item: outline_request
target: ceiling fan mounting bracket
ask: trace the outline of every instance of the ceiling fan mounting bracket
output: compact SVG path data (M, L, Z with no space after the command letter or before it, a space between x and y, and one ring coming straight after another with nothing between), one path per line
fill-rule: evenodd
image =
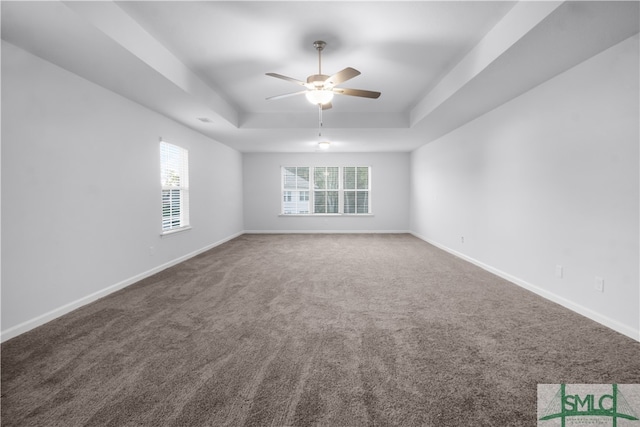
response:
M320 40L313 42L313 46L319 51L322 51L325 47L326 46L326 42Z

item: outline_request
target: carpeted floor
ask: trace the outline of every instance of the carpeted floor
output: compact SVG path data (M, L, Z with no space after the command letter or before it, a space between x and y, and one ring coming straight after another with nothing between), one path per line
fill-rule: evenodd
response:
M2 426L454 426L536 426L537 383L640 383L640 344L450 255L410 235L363 235L245 235L2 344Z

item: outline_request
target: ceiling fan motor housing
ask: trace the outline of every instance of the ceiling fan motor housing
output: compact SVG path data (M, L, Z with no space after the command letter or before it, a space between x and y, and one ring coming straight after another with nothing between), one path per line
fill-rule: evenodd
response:
M324 84L326 81L330 76L322 74L314 74L316 75L312 75L307 78L307 82L308 84L312 84L315 88L321 88L325 85Z

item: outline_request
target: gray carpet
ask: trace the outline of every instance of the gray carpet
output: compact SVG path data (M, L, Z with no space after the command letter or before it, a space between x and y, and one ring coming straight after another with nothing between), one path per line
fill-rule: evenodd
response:
M245 235L2 344L2 426L536 426L537 383L640 383L640 344L484 271L410 235Z

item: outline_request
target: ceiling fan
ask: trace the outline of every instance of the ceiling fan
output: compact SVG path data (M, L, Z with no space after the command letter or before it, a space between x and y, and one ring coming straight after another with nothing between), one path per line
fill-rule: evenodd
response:
M265 98L268 100L272 100L284 98L301 94L305 94L308 101L324 110L332 107L331 102L335 94L345 95L376 99L382 94L379 92L356 89L342 88L336 86L361 74L358 70L348 67L331 76L322 74L321 65L321 52L327 44L323 41L319 40L312 43L318 52L318 74L310 75L305 82L289 77L275 73L266 73L266 75L285 80L305 87L306 89L301 91Z

